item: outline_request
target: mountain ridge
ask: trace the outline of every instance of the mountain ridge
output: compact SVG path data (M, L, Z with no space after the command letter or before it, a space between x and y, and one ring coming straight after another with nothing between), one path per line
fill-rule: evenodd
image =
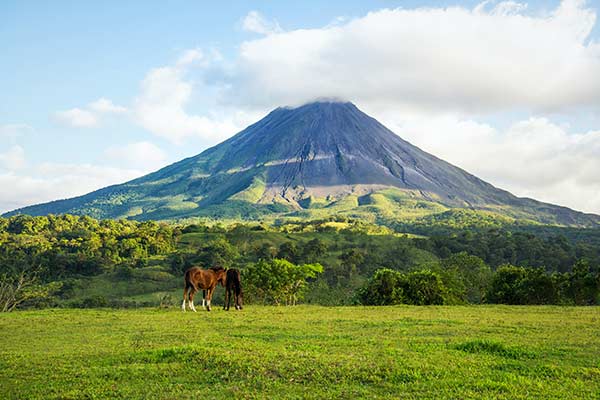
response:
M219 218L238 213L240 218L253 219L268 215L283 215L328 207L332 213L363 214L381 204L369 202L365 197L380 193L390 206L403 215L409 204L413 214L421 211L421 216L456 208L492 211L516 219L563 225L600 226L600 216L588 214L526 198L519 198L409 143L349 102L319 101L292 108L279 107L260 120L228 139L198 154L126 183L110 186L78 197L26 207L6 214L23 213L37 215L68 212L102 218L169 219L203 216ZM345 199L356 207L336 208L335 204ZM323 215L325 211L312 211L316 215Z

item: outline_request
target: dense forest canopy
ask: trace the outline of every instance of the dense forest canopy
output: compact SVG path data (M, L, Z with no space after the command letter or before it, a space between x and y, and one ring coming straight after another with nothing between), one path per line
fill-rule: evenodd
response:
M516 304L598 304L600 253L597 230L566 230L546 228L515 230L492 227L441 232L434 229L428 236L397 233L388 228L341 217L299 222L281 221L272 225L258 223L210 224L174 224L120 220L97 220L89 217L68 215L36 217L20 215L0 220L0 276L2 280L0 299L10 308L40 306L126 306L174 303L179 294L183 272L192 265L207 267L214 265L241 269L247 301L271 302L280 304L301 301L323 304L444 304L492 302Z

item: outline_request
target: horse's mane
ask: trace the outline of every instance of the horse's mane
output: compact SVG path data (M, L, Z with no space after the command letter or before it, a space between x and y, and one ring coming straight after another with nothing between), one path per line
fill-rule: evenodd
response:
M209 269L215 271L213 272L218 272L222 270L224 270L224 268L220 266L212 266L214 267L210 267Z

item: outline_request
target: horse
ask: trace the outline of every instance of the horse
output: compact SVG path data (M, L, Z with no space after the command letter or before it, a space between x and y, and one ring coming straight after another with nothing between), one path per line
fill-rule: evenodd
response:
M218 266L207 269L202 269L198 267L189 268L185 273L184 278L184 286L182 310L186 312L186 300L188 300L188 304L191 310L196 311L193 300L195 294L200 290L206 290L207 294L206 299L206 307L207 311L211 311L211 300L215 288L220 282L223 287L226 276L225 268ZM203 297L203 309L205 306L205 300Z
M240 271L236 269L228 269L226 272L226 277L225 284L226 288L225 295L224 310L229 310L231 297L232 291L234 295L234 305L236 310L242 310L242 289L240 275Z

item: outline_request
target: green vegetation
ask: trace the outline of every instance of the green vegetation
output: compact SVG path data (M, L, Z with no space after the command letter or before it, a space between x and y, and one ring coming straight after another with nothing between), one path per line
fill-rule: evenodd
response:
M242 312L216 310L211 313L183 313L177 309L101 310L47 310L0 314L0 330L3 344L0 348L0 397L24 399L111 398L133 399L234 398L301 398L476 399L485 398L508 399L593 399L600 393L600 337L598 333L598 310L590 307L474 306L321 307L315 306L278 307L248 306Z
M98 220L67 215L43 217L18 216L0 220L0 310L54 307L132 307L176 304L181 295L181 281L184 271L192 265L233 267L241 269L246 288L245 299L248 303L294 303L298 301L322 305L377 304L458 304L487 302L517 304L562 304L583 305L598 304L600 252L595 231L569 239L561 234L544 234L484 228L423 236L396 233L388 228L340 217L311 221L277 221L275 225L259 224L189 224L180 226L145 222ZM370 284L375 272L386 268L398 276L397 290L391 300L382 300L375 294L372 301L360 295ZM219 292L215 305L221 301Z
M244 275L249 286L248 291L253 293L264 302L271 301L278 305L284 303L288 305L296 305L297 301L302 299L306 290L307 284L306 280L311 278L315 279L318 274L323 272L323 267L319 264L308 264L296 265L284 259L273 259L271 260L262 260L244 270Z
M527 268L508 265L501 266L492 274L489 268L480 260L463 252L442 261L442 263L452 267L435 272L425 269L404 273L385 268L377 270L374 275L358 292L358 300L361 304L374 305L410 304L417 305L478 303L515 304L561 304L594 305L600 303L600 273L592 272L587 262L578 262L571 273L558 273L549 274L541 268ZM454 262L458 258L472 258L479 269L462 269Z

